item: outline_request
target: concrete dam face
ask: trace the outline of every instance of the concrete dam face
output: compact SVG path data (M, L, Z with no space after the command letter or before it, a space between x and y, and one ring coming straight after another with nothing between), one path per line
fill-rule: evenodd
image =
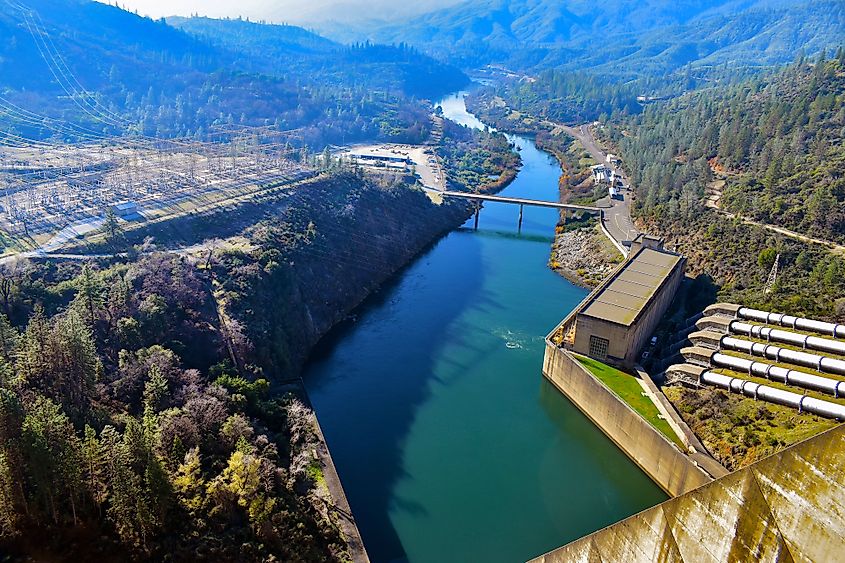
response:
M840 561L845 533L845 426L841 425L706 485L640 513L533 560L538 563L579 562L624 562L681 561L689 563L735 561Z

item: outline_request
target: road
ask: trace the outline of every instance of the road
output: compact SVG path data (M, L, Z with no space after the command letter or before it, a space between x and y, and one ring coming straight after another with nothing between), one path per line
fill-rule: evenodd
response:
M721 209L715 201L708 199L705 203L706 207L710 208L724 216L731 219L739 218L745 224L757 226L802 242L824 246L841 255L845 255L845 246L837 244L831 241L812 237L781 227L753 220Z
M595 160L600 163L605 163L606 155L598 146L587 124L583 124L578 127L572 127L548 121L548 124L555 128L559 128L572 137L579 141Z
M625 199L619 200L611 200L611 206L604 211L604 225L607 230L616 241L624 245L624 242L633 240L639 233L634 224L630 214L630 202L631 198L630 191L621 196Z
M639 232L636 228L631 217L630 208L632 191L630 187L622 193L623 200L606 198L610 205L604 212L604 226L613 238L621 244L636 237ZM587 124L574 127L548 122L551 125L562 130L567 134L578 140L597 162L606 164L606 155L599 147ZM611 165L609 167L624 177L622 171ZM602 206L600 201L597 205Z

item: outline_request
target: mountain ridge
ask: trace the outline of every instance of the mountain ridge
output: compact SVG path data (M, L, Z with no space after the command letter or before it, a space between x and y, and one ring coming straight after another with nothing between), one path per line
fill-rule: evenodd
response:
M796 0L718 0L705 4L690 0L637 2L630 0L613 0L597 6L585 0L572 0L563 3L552 0L484 0L467 0L459 4L434 11L413 19L371 28L348 26L341 30L324 23L317 26L330 37L349 40L365 38L385 42L407 42L427 52L469 68L492 63L504 64L516 70L534 70L558 66L568 70L594 69L604 72L623 72L628 79L631 73L624 72L624 65L638 64L645 73L670 72L688 64L699 65L731 63L748 64L754 56L753 66L782 64L792 60L803 45L810 54L839 44L839 38L845 34L845 11L841 2L822 0L803 2Z

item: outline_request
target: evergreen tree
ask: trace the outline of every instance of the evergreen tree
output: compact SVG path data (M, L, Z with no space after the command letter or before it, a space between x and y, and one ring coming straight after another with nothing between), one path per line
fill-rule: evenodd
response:
M144 407L156 412L163 408L168 392L168 382L158 365L154 364L150 366L144 392Z
M77 279L78 289L78 299L81 307L85 312L88 321L92 329L95 325L97 312L98 312L103 303L103 290L102 283L87 263L85 264L80 275Z
M16 536L20 533L19 523L21 519L17 504L17 476L13 470L5 451L0 451L0 538L6 538Z
M95 430L86 424L81 445L81 456L83 467L83 477L89 497L97 508L101 516L102 507L108 497L107 483L104 472L104 458L107 453L102 451L102 446L96 435Z
M38 305L28 323L21 339L16 360L16 372L18 376L28 387L45 391L53 386L45 378L50 367L47 363L47 351L50 335L50 328L42 306Z
M133 454L132 438L120 435L112 426L106 426L101 433L100 439L105 453L104 461L109 492L108 515L122 542L129 547L145 548L149 537L157 524L154 518L140 478L133 466L136 459ZM126 432L131 432L128 426ZM136 421L134 428L138 426Z
M60 387L61 399L67 405L71 412L77 413L85 410L89 404L91 391L102 370L102 365L97 354L96 346L90 329L81 319L75 311L71 310L57 321L52 333L48 351L51 370L57 383Z
M0 354L6 363L12 363L20 335L16 329L10 324L8 317L4 314L0 313Z
M48 512L54 524L58 524L62 521L65 507L70 508L73 524L77 523L77 514L78 496L81 489L81 465L79 440L69 419L57 404L45 397L38 396L27 410L22 427L22 442L28 475L36 502L44 511Z

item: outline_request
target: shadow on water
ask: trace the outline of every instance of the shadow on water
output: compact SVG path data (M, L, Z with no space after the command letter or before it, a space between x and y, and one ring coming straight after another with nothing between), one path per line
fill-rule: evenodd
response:
M483 272L479 242L473 237L461 237L460 244L445 243L454 233L432 248L365 302L357 311L357 322L348 322L334 330L317 346L306 369L306 385L318 415L353 511L373 561L402 560L405 552L388 515L397 508L418 514L426 512L421 504L393 495L396 483L408 474L403 471L402 447L418 405L426 401L434 371L434 360L447 340L459 337L449 331L430 330L421 332L413 329L414 323L429 327L448 327L478 295L472 289L482 287ZM468 368L464 361L450 365L448 377L458 377ZM454 264L454 270L431 272L435 264ZM360 395L379 395L383 400L354 401ZM438 292L448 292L449 299L437 299ZM418 299L417 303L399 303L410 298ZM469 338L463 337L463 345L470 345Z
M471 226L459 227L456 232L467 233L471 233L478 237L487 238L497 238L515 240L522 240L530 242L538 242L550 244L554 242L554 238L547 235L527 233L519 233L514 229L510 231L504 230L500 230L480 229L476 231Z
M539 403L549 420L558 430L558 434L569 442L567 449L574 451L590 451L595 459L592 465L569 464L566 477L579 486L572 488L571 495L582 499L570 498L574 506L584 501L607 505L618 504L647 507L655 503L655 498L660 499L659 493L655 495L656 485L638 468L629 462L620 463L619 451L615 448L596 448L595 444L610 441L599 428L547 379L541 378L539 386ZM578 511L567 526L561 529L560 545L565 544L604 527L613 522L607 518L607 510ZM602 484L599 493L588 484L597 482ZM608 495L608 491L613 491L613 495Z
M549 244L560 214L551 209L527 209L522 233L517 233L516 207L493 203L482 210L478 231L472 230L473 220L444 237L358 308L356 320L339 326L318 345L306 370L305 382L372 561L521 561L665 499L660 490L549 383L539 385L545 334L587 294L548 270ZM553 159L525 139L514 138L523 148L523 168L506 193L540 199L554 196L560 171Z

